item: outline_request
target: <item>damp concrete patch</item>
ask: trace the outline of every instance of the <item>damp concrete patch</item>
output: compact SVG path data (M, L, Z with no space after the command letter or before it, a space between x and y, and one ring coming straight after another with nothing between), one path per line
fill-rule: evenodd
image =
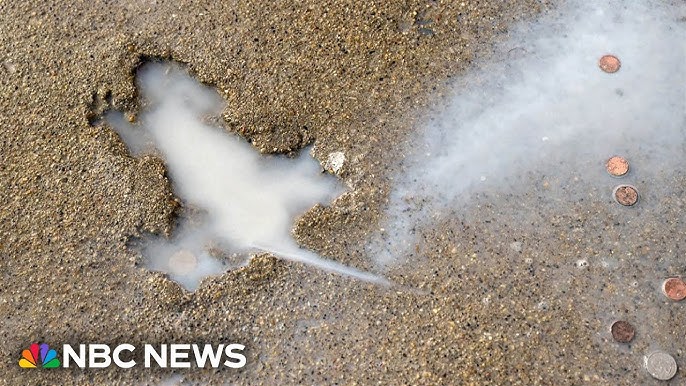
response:
M385 282L382 278L327 260L313 252L300 248L290 235L295 218L317 204L326 205L345 191L337 179L321 170L321 166L305 151L295 158L283 156L264 156L243 139L211 123L224 109L224 101L216 91L199 83L177 64L153 62L142 67L137 74L137 84L145 112L133 123L121 112L109 112L105 119L120 135L135 156L156 150L164 159L175 193L186 206L198 214L178 227L172 239L155 238L142 246L148 268L166 273L190 290L195 289L202 278L246 264L250 253L270 252L277 256L368 281Z
M634 1L571 1L553 14L546 15L537 22L513 28L488 62L479 63L455 82L455 94L442 113L424 117L421 132L402 152L406 155L397 170L384 221L368 245L368 253L382 266L406 260L418 242L417 229L430 226L469 203L469 198L481 192L525 194L530 188L531 174L565 182L579 176L594 186L606 185L605 161L616 153L626 155L638 167L627 174L627 182L633 182L637 173L668 181L668 171L680 170L684 162L686 115L686 24L683 20L686 10L683 2ZM551 187L541 201L551 202L583 198L583 193ZM612 54L622 63L614 71L605 72L601 58ZM667 194L669 187L650 187L653 194ZM606 195L610 200L612 190L610 185Z

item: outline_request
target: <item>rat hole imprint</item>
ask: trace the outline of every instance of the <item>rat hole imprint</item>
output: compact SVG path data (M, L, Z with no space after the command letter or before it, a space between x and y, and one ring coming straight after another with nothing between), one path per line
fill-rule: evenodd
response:
M295 218L316 204L326 204L345 191L336 178L321 172L320 164L305 152L295 159L282 156L262 156L249 144L241 138L209 124L225 108L224 101L216 91L197 82L178 65L153 61L142 67L137 74L137 83L143 104L147 108L134 125L120 112L108 112L104 119L124 140L132 153L139 154L154 148L163 157L176 195L182 199L186 207L194 209L190 217L181 223L171 240L154 237L142 247L148 269L164 272L190 290L194 290L204 277L246 264L250 253L265 251L280 257L372 282L385 282L382 278L323 258L314 252L301 249L290 234Z

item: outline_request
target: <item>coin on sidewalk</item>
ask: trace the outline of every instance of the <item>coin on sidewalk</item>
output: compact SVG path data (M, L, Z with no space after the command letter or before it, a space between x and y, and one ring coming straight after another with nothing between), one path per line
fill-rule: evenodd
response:
M674 277L664 280L662 288L664 293L668 298L672 300L677 301L683 300L686 296L686 284L681 278Z
M635 330L633 326L629 323L625 321L621 320L613 323L611 327L611 332L613 337L617 342L624 343L628 343L633 339L635 334Z
M638 200L638 192L636 188L630 185L620 185L615 188L613 192L613 196L616 202L622 205L627 206L632 206L636 204Z
M664 381L669 380L675 376L677 372L677 365L675 359L670 355L664 352L656 351L647 355L644 360L646 369L652 377Z
M601 70L607 73L615 73L620 69L621 65L620 60L616 56L612 55L605 55L600 58L599 62L599 66Z
M614 156L607 160L606 165L606 169L609 174L615 177L620 177L625 175L629 170L629 165L628 161L624 158L619 156Z
M178 275L184 275L189 273L193 271L197 266L197 259L195 255L189 251L185 249L181 249L175 253L171 256L168 263L171 273Z

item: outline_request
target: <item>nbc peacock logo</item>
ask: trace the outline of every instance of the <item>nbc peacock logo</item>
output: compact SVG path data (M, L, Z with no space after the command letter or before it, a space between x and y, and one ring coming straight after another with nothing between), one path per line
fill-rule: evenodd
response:
M57 357L57 353L54 349L50 349L49 345L44 343L40 344L36 343L31 344L29 349L23 350L22 357L19 361L19 366L23 368L56 368L60 367L61 363Z

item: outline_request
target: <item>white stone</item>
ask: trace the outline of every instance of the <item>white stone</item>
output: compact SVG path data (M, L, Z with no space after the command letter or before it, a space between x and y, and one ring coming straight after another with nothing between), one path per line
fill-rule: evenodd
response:
M325 164L325 169L334 172L332 173L337 173L342 167L345 161L345 156L343 152L333 152L328 155L327 160Z

